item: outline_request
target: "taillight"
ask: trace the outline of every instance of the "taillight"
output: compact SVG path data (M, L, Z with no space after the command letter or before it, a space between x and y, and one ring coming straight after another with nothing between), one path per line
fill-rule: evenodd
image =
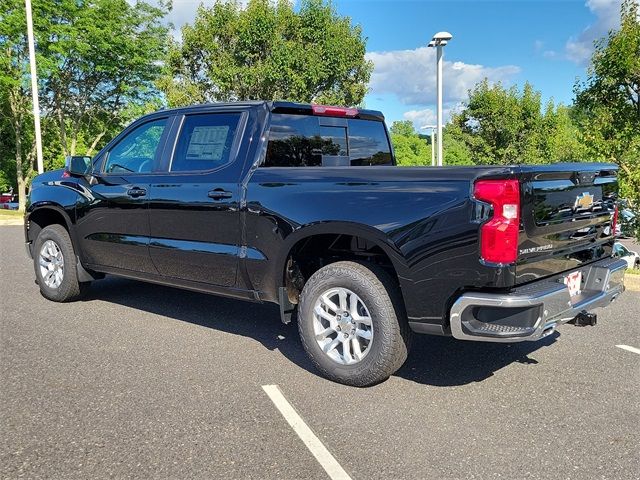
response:
M618 205L614 205L614 211L611 223L611 235L614 236L616 235L616 232L618 220L619 211L618 209Z
M502 264L508 264L516 261L518 252L518 239L520 215L520 199L519 182L515 180L480 180L475 183L474 190L474 197L478 200L491 204L493 208L493 216L481 226L480 241L480 248L481 258L486 262Z
M355 108L349 108L333 106L317 105L312 105L312 111L314 115L327 116L354 117L358 116L358 110Z

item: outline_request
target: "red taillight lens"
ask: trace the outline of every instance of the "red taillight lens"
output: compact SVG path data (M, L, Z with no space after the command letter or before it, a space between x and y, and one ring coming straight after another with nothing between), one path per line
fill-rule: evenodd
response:
M614 236L616 235L616 231L617 227L618 219L619 214L618 205L614 205L614 211L611 223L611 235Z
M355 117L358 115L358 110L354 108L347 108L334 106L318 105L312 105L312 111L314 115L327 116Z
M480 249L481 257L485 262L505 264L516 262L518 251L518 239L520 215L520 197L519 182L515 180L480 180L475 183L474 192L475 199L491 204L493 208L493 217L481 226L480 241Z

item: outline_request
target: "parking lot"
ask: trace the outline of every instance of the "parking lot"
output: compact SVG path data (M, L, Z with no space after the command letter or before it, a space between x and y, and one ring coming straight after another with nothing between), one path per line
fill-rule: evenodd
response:
M107 477L166 478L328 478L327 473L261 387L274 384L347 474L354 479L483 479L487 478L612 479L640 478L640 353L615 346L640 347L640 292L627 292L608 309L599 311L598 326L579 328L567 324L541 342L505 345L462 342L440 337L417 337L407 364L387 382L372 388L358 389L332 383L318 376L302 350L295 325L281 325L277 306L246 303L111 277L95 283L85 301L69 304L48 303L37 291L31 262L25 257L21 226L0 226L0 478L103 478Z

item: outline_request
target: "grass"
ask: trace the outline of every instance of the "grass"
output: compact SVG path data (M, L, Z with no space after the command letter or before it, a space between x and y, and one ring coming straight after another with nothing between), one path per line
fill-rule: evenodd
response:
M18 211L16 210L12 210L0 209L0 219L19 219L23 217L23 212Z
M640 269L627 269L626 272L626 274L635 275L640 275Z

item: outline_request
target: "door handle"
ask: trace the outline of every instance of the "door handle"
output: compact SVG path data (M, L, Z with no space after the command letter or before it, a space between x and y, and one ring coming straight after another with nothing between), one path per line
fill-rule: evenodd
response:
M147 193L146 189L138 187L133 187L127 191L127 195L134 198L145 196Z
M221 188L215 188L217 189L210 190L208 193L208 197L213 199L216 200L227 199L232 197L233 196L232 192L226 191Z

